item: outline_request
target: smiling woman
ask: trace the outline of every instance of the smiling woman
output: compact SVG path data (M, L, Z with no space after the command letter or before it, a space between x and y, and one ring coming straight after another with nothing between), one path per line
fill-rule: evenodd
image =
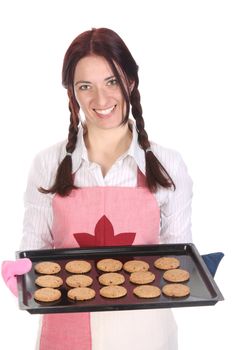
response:
M63 85L67 90L69 100L70 120L68 139L42 152L36 157L31 170L25 196L25 206L24 233L20 249L26 250L31 249L112 246L186 242L191 242L191 214L192 182L182 158L177 152L163 147L149 140L145 128L139 91L138 66L122 39L112 30L105 28L91 29L81 34L71 43L64 57L62 76ZM76 349L91 350L127 350L132 343L135 350L177 350L177 330L171 309L137 310L60 314L45 314L43 318L40 339L40 350L61 349L72 350ZM17 284L13 269L8 270L6 281L11 281L10 286ZM28 265L22 265L21 274L28 270ZM17 261L7 267L18 267ZM80 121L80 110L84 115L84 120Z

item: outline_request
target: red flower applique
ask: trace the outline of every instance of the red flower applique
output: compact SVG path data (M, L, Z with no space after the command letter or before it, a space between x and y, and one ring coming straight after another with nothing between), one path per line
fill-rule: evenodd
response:
M112 225L108 218L104 214L97 223L95 229L95 236L88 233L74 233L74 236L80 247L84 247L107 246L115 246L128 245L132 245L134 241L136 233L134 232L128 232L120 233L114 236L114 230Z

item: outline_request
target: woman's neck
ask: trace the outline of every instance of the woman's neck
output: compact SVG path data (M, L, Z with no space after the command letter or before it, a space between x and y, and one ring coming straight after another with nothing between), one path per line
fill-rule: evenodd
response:
M129 147L132 139L132 134L129 128L128 123L120 126L116 128L105 130L107 129L100 129L88 128L84 136L84 140L88 151L88 153L97 153L109 155L113 155L117 153L119 155L123 154Z

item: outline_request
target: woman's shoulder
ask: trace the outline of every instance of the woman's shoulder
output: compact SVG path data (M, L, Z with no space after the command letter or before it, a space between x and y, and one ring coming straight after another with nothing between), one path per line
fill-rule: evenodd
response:
M43 149L36 154L33 160L31 168L31 172L34 173L36 172L42 176L44 176L49 179L48 180L54 177L56 173L58 167L61 161L64 157L66 152L66 145L67 141L62 141ZM46 176L44 175L42 174L46 174Z
M185 194L190 197L192 192L192 183L193 185L192 179L189 174L189 172L186 164L181 153L176 150L169 148L164 147L153 142L151 142L151 148L156 157L166 170L174 182L176 187L176 191L162 191L164 195L169 193L177 195L181 193ZM163 197L158 197L160 203L164 200L160 199Z
M67 141L65 140L64 140L50 146L44 149L43 149L36 154L35 159L42 162L47 163L47 162L54 163L58 163L64 158L66 151L66 145Z
M63 159L66 152L66 141L61 141L38 152L35 156L32 162L29 173L29 180L34 183L45 188L50 187L54 181L56 174L57 169L60 162Z
M174 170L178 167L180 163L183 163L183 160L181 154L176 150L169 148L165 147L154 142L150 142L152 151L161 163L166 169L170 169L170 171Z

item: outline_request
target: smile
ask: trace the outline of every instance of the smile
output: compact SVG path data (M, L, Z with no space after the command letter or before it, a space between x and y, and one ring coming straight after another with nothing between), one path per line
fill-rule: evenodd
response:
M107 109L94 109L96 113L103 115L107 115L113 111L113 109L117 106L115 105Z

